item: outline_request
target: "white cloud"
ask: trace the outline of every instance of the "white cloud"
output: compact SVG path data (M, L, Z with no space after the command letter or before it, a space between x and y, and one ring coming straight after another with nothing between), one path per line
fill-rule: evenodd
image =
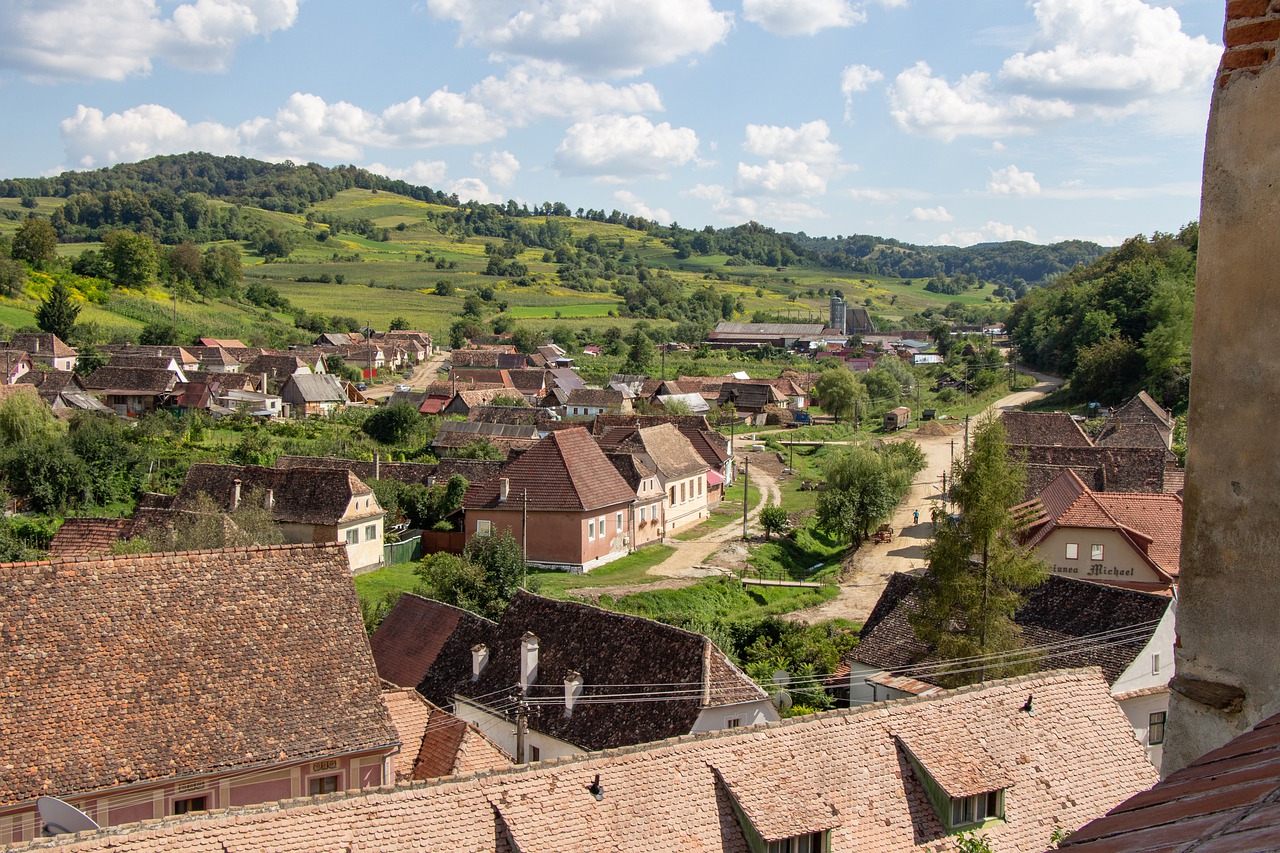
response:
M669 169L686 164L695 158L699 142L695 131L687 127L675 128L665 122L655 125L642 116L613 116L598 117L572 125L556 150L554 160L559 172L568 175L591 175L607 180L620 181L643 176L665 176Z
M496 204L504 203L505 199L501 194L491 192L485 182L478 178L463 178L448 184L445 188L448 192L456 194L461 201L473 201L481 203Z
M443 161L416 161L407 167L395 167L376 162L368 164L365 168L372 173L385 176L392 179L403 180L410 184L438 188L442 187L447 174L447 164Z
M943 222L950 222L955 218L942 206L938 206L931 208L925 208L919 207L913 208L908 217L910 220L924 222L928 221Z
M1039 195L1041 188L1033 172L1023 172L1015 165L1011 165L1005 168L992 171L992 175L986 187L986 192L997 195L1013 195L1022 196Z
M817 120L802 124L799 128L748 124L743 148L749 153L766 158L775 158L819 164L835 163L839 161L840 147L829 139L830 129L824 120Z
M866 13L848 0L743 0L743 12L746 19L771 33L782 36L813 35L827 28L852 26L866 22Z
M840 87L845 100L845 108L844 117L847 122L852 119L852 105L853 95L867 91L871 84L882 81L884 76L882 72L862 64L853 64L845 67L841 74Z
M665 64L708 51L726 38L732 26L732 14L715 10L708 0L649 0L643 3L614 0L542 0L532 3L521 0L426 0L426 6L436 18L454 21L459 27L459 41L491 50L497 56L557 61L591 73L633 75L649 67Z
M39 2L9 2L0 4L0 30L9 36L0 45L0 67L12 68L33 80L71 80L102 79L115 81L150 73L154 61L161 60L190 70L225 71L240 42L291 27L297 19L299 0L200 0L175 5L157 0L115 0L109 4L90 0L43 0ZM174 7L167 17L166 7Z
M959 230L940 235L935 242L945 245L967 246L988 242L1002 242L1016 240L1031 242L1037 242L1036 230L1029 226L1021 228L995 221L988 221L981 228L974 230Z
M469 93L471 99L516 124L524 124L543 118L584 118L605 113L637 114L664 110L661 98L653 84L647 82L616 86L603 82L590 82L568 72L559 63L527 62L509 69L503 77L488 76L473 86Z
M664 208L651 208L637 195L627 190L619 190L613 193L613 200L619 205L624 212L660 223L670 223L672 219L671 214Z
M757 166L738 163L735 186L737 194L745 196L798 196L809 197L826 193L826 179L813 172L807 163L796 161L780 162L770 159L764 166Z
M390 106L379 115L345 102L329 103L315 95L295 92L273 116L254 117L233 127L211 122L191 124L174 111L160 105L143 105L108 115L95 108L79 106L74 115L60 122L60 130L70 158L83 168L137 160L160 154L200 150L218 154L236 154L271 159L358 161L368 144L395 149L450 144L482 144L502 136L506 130L479 106L456 94L440 89L424 99L416 98Z
M1004 61L999 75L1010 87L1042 96L1064 96L1074 101L1123 104L1150 97L1192 90L1200 92L1212 77L1222 50L1202 36L1193 38L1182 32L1180 16L1174 9L1154 7L1140 0L1037 0L1034 11L1044 49L1029 53L1018 53Z
M733 194L721 185L697 184L693 188L681 192L682 196L708 201L714 214L725 221L739 223L750 220L784 223L802 222L825 218L827 214L816 206L786 198L753 198Z
M877 203L885 203L890 201L894 198L889 192L881 189L871 188L856 188L848 191L848 195L855 200L871 201Z
M1202 36L1190 37L1181 31L1181 20L1175 10L1153 6L1141 0L1036 0L1032 5L1038 29L1032 40L1039 49L1014 54L1003 62L996 78L981 70L961 77L954 84L935 76L923 61L899 74L890 91L892 116L904 130L949 141L961 135L998 136L1034 132L1066 119L1112 119L1135 113L1159 112L1162 103L1194 94L1200 98L1217 65L1221 50ZM1203 132L1203 122L1190 121L1176 128L1180 132Z
M513 183L520 170L521 166L518 160L510 151L492 151L487 154L477 153L473 155L472 164L478 169L491 181L500 186L507 186Z

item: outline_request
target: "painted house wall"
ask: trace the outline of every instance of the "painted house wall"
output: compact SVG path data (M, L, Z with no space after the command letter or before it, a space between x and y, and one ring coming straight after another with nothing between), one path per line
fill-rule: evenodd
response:
M572 572L586 571L629 553L630 523L628 514L630 502L621 503L589 512L535 510L535 498L531 495L528 515L527 558L530 563L565 569ZM508 530L518 543L522 541L523 527L521 498L513 495L509 501L510 509L474 509L466 511L466 526L467 542L475 537L482 521L491 523L495 532ZM604 519L604 535L599 531L601 518ZM623 520L618 524L619 513Z
M708 517L709 512L705 470L690 477L665 481L666 503L666 533L670 534L695 524Z
M175 815L175 802L204 796L206 810L262 803L309 795L310 780L338 775L338 790L378 786L394 779L390 751L385 749L343 756L310 758L305 761L282 762L250 772L241 770L168 780L159 783L122 786L110 791L63 797L66 801L83 811L103 827ZM0 809L0 844L18 843L38 837L42 827L35 805L31 802Z
M1148 759L1156 769L1160 770L1163 762L1164 742L1151 744L1150 718L1153 713L1162 713L1166 714L1165 739L1168 734L1167 714L1169 707L1170 695L1167 690L1161 692L1119 701L1118 705L1125 714L1134 730L1135 737L1147 753Z
M781 718L769 699L762 699L750 702L702 708L690 733L701 733L715 731L730 727L730 721L737 720L737 726L747 726L777 721Z
M538 750L537 760L546 760L568 756L585 754L586 751L572 744L531 728L527 731L525 756L516 756L515 727L511 720L496 714L483 707L462 699L455 697L454 715L476 725L482 733L510 755L517 757L518 762L533 760L532 748Z
M1052 573L1072 578L1102 582L1141 582L1160 583L1166 581L1155 573L1142 555L1124 536L1114 529L1061 527L1055 530L1036 546L1036 551L1049 563ZM1073 560L1066 559L1066 546L1069 542L1078 545L1078 558ZM1103 558L1100 562L1091 559L1091 545L1103 545Z

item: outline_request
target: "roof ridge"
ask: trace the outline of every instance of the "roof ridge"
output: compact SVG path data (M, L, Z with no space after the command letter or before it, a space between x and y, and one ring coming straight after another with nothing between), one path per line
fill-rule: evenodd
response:
M0 563L0 567L33 567L104 562L109 561L179 556L197 554L222 554L242 552L326 550L335 550L345 547L345 543L334 541L315 543L290 543L270 545L237 546L221 548L192 549L180 551L159 551L136 554L118 554L82 555L33 561L19 561L7 563Z

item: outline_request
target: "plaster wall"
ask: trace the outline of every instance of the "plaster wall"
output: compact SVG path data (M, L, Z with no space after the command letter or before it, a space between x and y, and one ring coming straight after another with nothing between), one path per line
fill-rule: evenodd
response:
M1280 121L1280 69L1274 62L1276 42L1246 49L1233 47L1233 22L1229 18L1223 68L1215 88L1206 143L1193 340L1193 376L1188 431L1190 437L1184 507L1182 564L1178 629L1180 637L1163 768L1167 775L1280 710L1280 632L1274 605L1280 593L1280 531L1273 522L1280 514L1280 359L1258 356L1270 353L1280 321ZM1266 63L1259 68L1230 72L1250 56ZM1262 7L1265 18L1278 17Z

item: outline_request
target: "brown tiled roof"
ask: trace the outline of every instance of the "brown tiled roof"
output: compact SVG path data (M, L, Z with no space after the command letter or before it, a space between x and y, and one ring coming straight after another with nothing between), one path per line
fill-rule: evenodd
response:
M450 356L451 368L477 368L498 369L498 350L454 350Z
M495 424L516 424L542 426L555 420L555 415L548 410L540 408L509 406L479 406L472 409L467 416L470 421Z
M77 349L65 343L53 333L26 333L18 332L13 335L9 345L13 349L26 351L34 357L42 358L51 354L53 358L64 358L78 355Z
M1116 421L1107 423L1099 434L1095 443L1099 446L1118 447L1134 447L1167 448L1166 440L1157 427L1152 424Z
M137 355L172 358L180 365L194 364L198 362L197 358L184 347L169 345L139 345L127 344L119 345L109 344L98 347L104 352L114 355Z
M894 737L936 737L963 751L976 742L1012 780L1005 794L1005 818L981 829L993 850L1036 851L1043 849L1055 824L1071 831L1156 781L1157 775L1095 671L1071 671L999 681L931 697L798 717L767 726L728 730L639 747L532 764L502 771L354 795L337 795L165 820L89 835L34 842L29 849L65 844L84 852L272 850L293 853L330 847L366 851L453 850L540 853L583 851L747 853L746 831L732 801L740 797L772 835L787 828L782 815L796 814L799 832L822 814L807 804L824 799L833 815L830 844L833 851L941 851L954 846ZM1034 716L1021 711L1028 694L1035 696Z
M478 441L486 441L501 450L513 451L521 451L533 446L538 440L537 430L531 425L525 425L471 421L458 422L447 421L442 423L432 443L432 448L451 449L464 448Z
M0 731L5 732L4 760L0 762L0 804L213 771L268 765L282 760L376 749L397 741L380 696L343 545L337 543L110 557L0 565L2 584L23 594L0 597L0 621L6 660L19 665L0 667Z
M411 688L383 690L382 695L402 745L401 750L394 758L396 780L401 781L415 779L421 780L484 770L511 768L512 759L471 725L438 707Z
M567 406L590 407L616 410L621 407L624 399L622 392L614 390L584 387L571 389L566 402Z
M320 468L272 468L201 463L197 463L189 469L183 485L175 497L174 508L190 509L200 493L209 495L218 506L225 510L233 509L235 481L240 479L242 500L253 491L265 499L267 491L271 491L273 515L277 521L326 525L333 525L344 519L353 498L362 498L346 520L379 516L383 513L369 487L349 471Z
M545 370L537 369L514 369L507 372L511 383L515 387L526 393L541 392L545 388L547 380L547 374Z
M674 423L710 468L720 468L729 457L727 439L711 428L705 416L701 415L643 415L621 414L598 414L592 425L593 435L602 436L613 427L643 427L666 423Z
M238 360L227 350L220 346L194 346L187 349L198 358L201 364L211 364L227 366L234 366L239 364Z
M490 698L518 683L521 642L525 633L533 633L539 640L537 678L526 693L531 702L529 727L588 750L635 744L690 733L702 707L757 701L767 697L762 689L735 668L707 637L650 620L574 602L553 600L519 590L504 613L493 636L488 664L477 682L466 678L454 688L461 697L480 697L481 704L494 704ZM570 717L563 712L564 680L569 671L577 671L584 679L583 695ZM592 701L591 696L615 694L624 684L626 692L653 692L662 696L655 701ZM672 691L685 690L683 698L671 698Z
M754 384L735 380L723 382L716 400L722 404L730 401L738 408L761 409L768 405L787 401L771 384Z
M492 370L486 369L460 368L454 367L450 373L450 379L460 382L471 383L488 383L507 388L515 388L508 371L500 369Z
M1173 773L1150 789L1130 798L1071 835L1059 847L1079 853L1125 853L1143 851L1171 853L1191 853L1195 851L1274 851L1280 848L1280 821L1275 800L1280 789L1280 714L1261 721L1249 731Z
M1027 469L1027 488L1024 499L1029 500L1041 491L1063 468L1071 468L1093 491L1162 493L1166 467L1166 451L1161 448L1080 447L1059 447L1009 444L1010 454L1024 463Z
M510 387L495 386L476 390L461 390L456 393L444 409L451 414L465 414L473 408L491 404L495 399L502 398L510 401L508 405L519 405L524 397L515 389Z
M48 552L50 559L61 559L108 554L115 541L126 538L132 525L131 519L115 518L66 518L50 542Z
M899 736L899 741L950 798L956 798L972 796L1006 788L1013 782L1012 775L988 754L980 742L969 744L957 749L955 743L939 740L934 732L914 732Z
M380 463L325 457L280 456L275 464L279 468L320 468L353 472L360 480L388 479L408 483L443 484L453 475L460 475L472 484L482 482L496 476L503 463L489 460L443 459L434 464L384 461Z
M115 353L110 355L107 366L113 368L170 370L170 365L176 362L170 357L145 354L129 354Z
M309 363L296 355L277 353L264 353L253 358L243 365L242 372L249 374L267 374L268 378L282 380L301 371L309 372Z
M529 511L551 511L556 510L587 511L611 507L631 501L635 495L584 428L553 431L520 456L506 464L498 476L508 478L511 494L520 495L526 488L531 496ZM467 510L497 507L499 500L498 477L470 488L462 501Z
M176 375L166 369L117 367L108 365L99 368L83 380L85 387L90 390L100 392L148 394L159 394L172 390L177 383Z
M1069 414L1061 412L1043 413L1017 412L1003 412L1000 417L1008 436L1008 443L1012 445L1025 445L1079 447L1090 447L1092 443Z
M1100 666L1109 684L1115 681L1133 661L1151 637L1172 599L1166 596L1050 575L1045 582L1031 592L1015 616L1026 646L1053 644L1106 632L1134 629L1124 640L1106 644L1073 645L1033 661L1037 670L1079 666ZM833 687L846 685L850 661L903 674L926 683L935 683L934 669L924 673L913 672L914 667L939 663L935 650L917 637L909 620L920 609L915 592L919 579L915 574L894 573L862 629L859 645L850 652L845 662L826 682Z
M615 430L602 437L601 444L616 452L645 453L652 461L653 465L665 480L684 478L706 470L708 466L704 460L695 450L692 444L674 424L667 423L625 431L625 435L618 435L625 430Z
M402 595L369 640L380 678L402 687L418 687L436 665L430 688L423 693L437 704L449 703L453 685L471 673L470 647L478 643L487 643L496 627L494 623L468 611L406 592ZM450 655L440 658L441 652L456 634L459 642ZM448 686L436 690L436 684Z
M79 391L85 390L83 384L74 372L58 370L33 370L18 378L17 385L31 385L36 389L40 397L47 403L51 403L61 393L68 390Z
M1113 413L1108 422L1147 423L1162 429L1171 431L1174 426L1174 417L1164 409L1145 391L1141 391Z

